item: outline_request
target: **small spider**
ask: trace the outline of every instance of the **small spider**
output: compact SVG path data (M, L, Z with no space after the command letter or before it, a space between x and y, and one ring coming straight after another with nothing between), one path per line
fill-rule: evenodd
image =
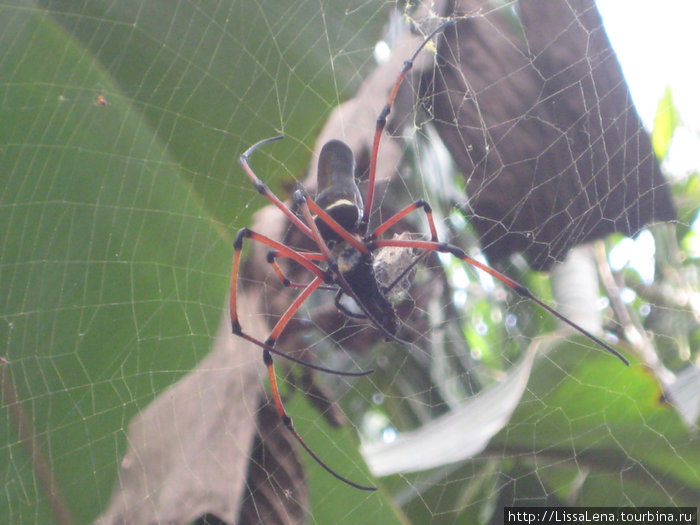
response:
M230 296L230 307L232 330L234 334L262 348L264 363L267 369L273 399L282 422L300 444L321 467L346 484L361 490L377 490L371 486L360 485L340 475L315 454L296 431L280 397L272 356L276 355L313 369L332 374L351 376L363 376L373 372L343 372L329 369L292 357L275 348L275 343L296 312L316 289L336 289L335 306L348 317L366 318L388 339L407 344L396 335L400 321L388 295L404 288L417 262L432 251L449 254L491 275L520 296L531 300L627 364L627 360L613 348L536 297L525 287L468 255L459 247L439 240L430 204L421 199L405 207L369 232L369 215L372 210L379 143L399 87L418 54L433 37L455 22L448 21L432 31L404 64L387 101L377 120L370 161L367 195L363 197L355 181L355 162L352 151L346 144L338 140L331 140L324 145L319 155L316 198L312 198L302 189L295 191L293 209L281 201L257 176L249 166L249 158L256 149L283 137L272 137L256 143L240 156L240 163L258 192L274 204L298 230L312 240L318 251L300 251L247 228L242 228L235 237ZM236 304L238 279L243 243L247 239L260 243L270 248L267 260L284 285L302 289L278 320L266 340L262 341L246 333L240 323ZM420 240L408 235L382 240L381 235L414 211L422 211L426 217L430 231L430 240ZM418 253L410 264L402 264L398 275L382 279L378 274L377 255L391 248ZM309 271L314 277L308 284L291 283L276 263L277 258L289 259Z

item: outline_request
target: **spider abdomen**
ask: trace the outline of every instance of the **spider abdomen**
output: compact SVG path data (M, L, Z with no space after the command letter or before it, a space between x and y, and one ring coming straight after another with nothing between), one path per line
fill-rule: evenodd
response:
M340 140L330 140L323 147L319 156L317 179L317 192L316 203L346 230L351 233L356 232L363 212L363 203L361 194L355 180L355 162L353 153L349 146ZM322 236L326 242L336 242L341 239L325 221L315 218L317 226Z

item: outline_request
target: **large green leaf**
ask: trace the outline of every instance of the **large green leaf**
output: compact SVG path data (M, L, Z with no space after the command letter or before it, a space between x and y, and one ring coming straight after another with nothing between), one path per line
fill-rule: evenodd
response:
M601 351L592 351L577 338L567 342L558 342L553 349L535 360L526 389L509 420L491 440L484 450L468 460L402 476L410 480L409 489L401 478L391 477L390 483L414 523L499 523L503 506L526 505L634 506L694 506L700 499L700 445L696 432L685 425L675 407L662 401L660 386L637 361L628 367ZM433 435L438 444L429 446L450 448L453 441L461 441L468 447L481 439L482 428L472 428L471 423L485 420L483 399L499 391L504 397L511 395L498 384L467 401L450 416L438 419ZM429 425L408 439L418 441L433 423ZM501 401L491 401L494 413L501 411ZM449 419L453 428L444 436L443 428ZM509 388L515 391L520 387L508 377Z
M39 12L5 9L2 36L3 78L13 80L2 85L2 138L3 192L2 196L3 254L1 273L4 323L2 329L9 382L32 429L23 429L48 459L60 489L79 523L95 516L111 490L128 420L164 387L186 371L207 351L226 287L227 247L180 166L145 120L119 92L87 50L53 20ZM5 522L21 523L38 511L43 516L46 494L38 494L36 463L23 454L16 424L6 419L0 456L8 485L2 510ZM101 92L107 93L108 106L94 104Z
M579 496L574 500L581 505L692 505L700 500L700 442L696 433L685 425L678 411L663 399L661 387L645 368L637 363L627 368L600 352L581 352L582 347L575 345L559 345L534 371L527 393L509 424L489 447L493 450L512 451L514 456L519 451L534 450L539 452L531 463L545 483L558 479L557 469L571 469L584 477ZM553 483L550 489L561 485Z
M348 49L368 48L362 32L374 33L381 19L370 5L344 18L331 2L320 11L312 4L291 8L284 2L161 3L156 2L22 2L0 7L0 135L2 260L0 266L2 318L4 404L0 462L6 488L0 501L0 521L8 523L46 523L52 520L84 523L94 519L107 503L125 446L127 424L161 391L191 369L210 348L228 287L232 234L250 219L249 203L264 204L234 161L246 145L282 130L292 137L274 151L280 160L261 164L268 181L279 175L302 174L316 127L369 55L353 56ZM324 505L328 476L313 469L312 501L319 520L328 523L337 509ZM365 494L347 498L347 507L362 516L365 499L371 516L376 516L376 501ZM331 457L351 441L338 442L311 439L319 455ZM328 34L317 35L307 28L322 15L328 15ZM295 415L303 422L321 417L303 403ZM332 72L329 65L341 46L345 49ZM383 522L394 513L385 503L381 512Z

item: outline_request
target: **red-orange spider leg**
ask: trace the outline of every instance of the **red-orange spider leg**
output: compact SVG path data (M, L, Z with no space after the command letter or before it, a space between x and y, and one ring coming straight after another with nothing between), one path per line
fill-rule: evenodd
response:
M426 215L428 221L431 234L431 239L434 241L438 241L438 236L432 213L432 209L428 203L423 199L419 199L398 212L376 228L370 237L371 239L375 239L381 235L387 230L406 216L419 209L422 209Z
M417 56L432 38L447 27L454 24L455 20L451 20L442 24L429 34L411 56L408 60L405 61L397 79L393 87L387 102L376 121L376 126L370 160L369 177L367 195L364 201L364 209L363 216L361 221L362 227L365 231L369 221L369 215L372 209L379 145L383 131L386 127L387 119L392 107L400 86L407 73L410 71Z
M260 141L252 146L239 157L239 162L246 173L253 183L256 190L270 201L288 217L290 221L302 231L307 236L312 237L311 230L270 190L266 184L261 181L250 167L248 161L249 158L256 149L262 146L275 141L281 140L284 136L277 136Z
M272 356L267 347L263 351L263 359L268 372L269 381L274 402L280 418L285 426L300 444L312 457L319 465L336 478L353 487L361 490L374 491L376 487L361 485L351 481L342 476L330 467L315 454L296 431L293 426L292 419L287 413L283 405L279 390ZM272 331L265 344L272 347L295 313L313 291L315 291L323 282L322 278L316 277L295 299L278 321Z
M323 278L315 277L313 281L307 285L303 291L299 293L292 303L276 323L268 338L265 342L268 345L273 346L280 335L293 316L310 294L315 290L323 283Z
M414 240L382 239L373 242L373 246L379 248L389 246L410 248L449 253L467 263L489 274L500 281L522 297L531 300L557 318L570 326L615 356L628 366L628 360L612 347L593 334L569 319L541 300L528 289L505 275L469 256L459 247L443 242Z
M295 251L281 243L263 235L257 233L247 228L242 228L238 233L234 242L234 254L231 283L230 298L230 311L232 327L234 333L240 330L240 324L238 320L236 304L238 274L240 263L240 258L243 245L243 239L248 238L260 242L270 247L280 253L292 259L322 279L326 279L326 273L312 262L299 254Z
M267 262L269 263L280 280L283 286L294 288L303 288L307 287L309 283L299 283L291 281L284 273L276 261L277 258L283 257L279 252L272 250L267 253ZM296 252L309 260L314 260L318 261L325 260L324 254L305 252ZM329 290L334 290L336 288L332 286L323 285L318 287L318 289Z

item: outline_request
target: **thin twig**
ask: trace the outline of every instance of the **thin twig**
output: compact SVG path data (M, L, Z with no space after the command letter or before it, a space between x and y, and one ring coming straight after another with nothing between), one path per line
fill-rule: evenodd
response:
M624 337L643 360L646 366L650 368L665 387L673 383L675 377L673 373L665 367L659 358L652 342L648 336L641 322L637 316L633 316L622 300L620 288L608 263L603 241L598 241L594 245L598 269L602 284L610 301L615 314L622 325Z

